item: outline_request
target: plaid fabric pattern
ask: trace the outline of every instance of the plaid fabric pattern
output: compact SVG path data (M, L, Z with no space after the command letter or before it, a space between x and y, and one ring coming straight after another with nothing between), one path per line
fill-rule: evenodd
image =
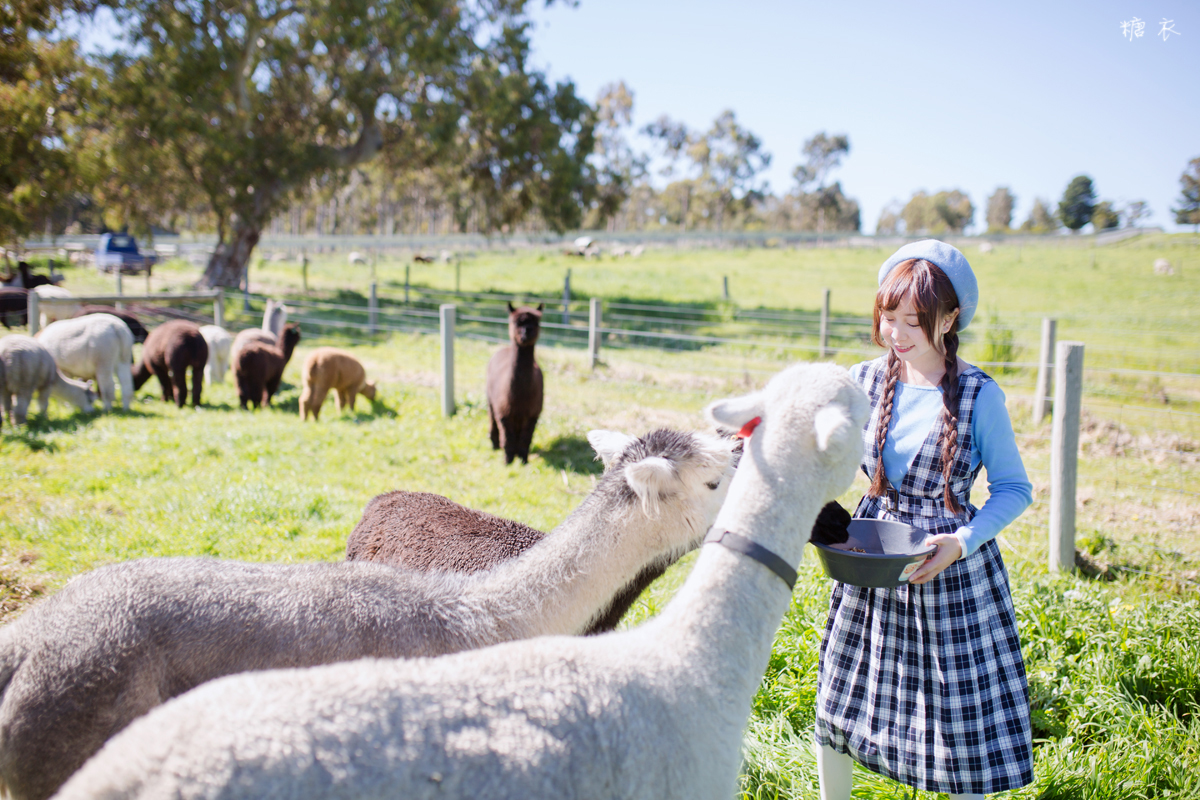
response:
M1027 684L1008 578L997 544L993 539L968 558L954 563L928 584L884 590L835 583L819 661L816 719L816 741L850 756L873 771L924 791L986 794L1019 788L1033 780L1032 745ZM894 499L864 497L853 516L897 520L936 533L952 533L976 511L966 503L975 474L970 468L970 422L974 401L988 376L974 368L960 376L960 447L951 485L967 512L955 519L942 506L940 448L936 447L939 418ZM879 454L872 448L885 362L880 358L861 377L875 409L864 435L868 437L864 468L872 467Z

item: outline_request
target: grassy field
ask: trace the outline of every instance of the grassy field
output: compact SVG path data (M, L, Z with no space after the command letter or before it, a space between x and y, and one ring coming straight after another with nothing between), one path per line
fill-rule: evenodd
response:
M435 491L472 506L549 530L577 505L599 473L584 434L596 426L641 433L655 426L703 427L699 411L714 398L745 392L791 359L785 350L716 347L677 353L649 350L606 351L606 365L593 374L578 349L541 348L549 395L529 466L506 467L487 442L482 380L490 344L461 339L456 346L459 414L447 421L438 413L438 345L432 336L397 335L367 344L359 337L306 338L289 367L275 409L242 413L230 384L206 387L203 408L180 410L159 400L154 380L143 389L130 412L84 416L54 402L49 418L0 436L0 613L11 614L80 572L105 563L148 555L202 554L262 561L336 560L366 501L379 492L400 488ZM1196 411L1200 381L1190 377L1089 372L1079 506L1080 545L1112 568L1110 581L1049 574L1045 554L1049 422L1031 423L1026 396L1030 374L1020 370L1000 375L1038 500L999 540L1012 580L1029 674L1036 729L1037 782L1009 798L1200 798L1200 619L1195 568L1200 562ZM1060 338L1081 338L1092 353L1115 359L1107 368L1200 374L1200 339L1195 332L1200 286L1200 251L1192 237L1174 236L1097 248L1054 246L968 255L979 272L985 303L1024 336L1046 312L1060 319ZM824 286L832 288L835 312L860 316L869 310L875 266L888 254L869 250L649 252L639 260L584 262L550 254L482 252L461 262L461 289L553 297L568 266L577 295L685 304L720 303L720 276L728 275L736 304L814 311ZM815 765L811 752L816 657L828 601L829 582L809 560L778 638L747 734L744 791L748 797L816 797ZM382 385L378 401L339 416L330 403L320 424L300 424L298 363L316 343L351 346ZM316 259L310 269L311 298L362 298L367 274L331 257ZM254 289L299 298L298 265L272 261L253 272ZM687 558L642 597L627 625L657 612L687 575ZM863 772L856 776L856 797L907 798L905 788ZM454 265L413 265L413 284L453 289ZM110 278L71 268L67 285L78 293L109 288ZM197 273L175 263L155 274L153 289L183 286ZM375 266L381 286L403 285L403 264L384 260ZM1154 277L1150 265L1161 256L1181 267L1181 274ZM850 505L862 490L861 480L841 499ZM126 291L142 291L141 279L127 279Z

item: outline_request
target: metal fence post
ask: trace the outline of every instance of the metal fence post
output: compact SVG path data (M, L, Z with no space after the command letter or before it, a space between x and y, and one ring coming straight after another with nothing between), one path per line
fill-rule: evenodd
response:
M830 296L831 292L829 288L823 289L823 300L820 319L820 331L819 358L825 358L828 354L828 334L830 303Z
M440 308L442 377L442 412L445 417L453 416L455 412L454 391L454 337L456 308L455 304L442 304Z
M599 363L601 328L601 299L591 297L589 311L589 333L588 344L590 367L593 371Z
M410 269L411 265L407 264L405 266L404 300L406 307L410 301Z
M1075 565L1075 521L1077 469L1081 404L1084 343L1065 341L1057 344L1051 444L1051 482L1049 548L1049 566L1052 571L1072 571Z
M570 284L571 278L571 270L567 269L565 277L562 299L562 324L566 325L570 325L570 315L569 306L571 298Z
M40 297L37 292L29 289L27 297L27 323L29 327L29 336L36 336L40 323Z
M1040 424L1048 410L1054 370L1053 361L1055 353L1056 320L1052 318L1043 318L1042 322L1041 343L1035 394L1033 399L1032 418L1034 424Z
M214 306L213 310L214 324L219 327L224 328L224 292L218 289L214 299Z
M370 288L368 311L368 322L369 334L373 336L376 332L378 303L377 296L377 285L375 281L371 281Z
M729 285L729 281L728 276L723 276L722 280L723 282L723 300L730 300Z
M301 248L301 257L302 279L304 293L307 294L309 290L308 281L308 271L309 261L307 257L306 248Z

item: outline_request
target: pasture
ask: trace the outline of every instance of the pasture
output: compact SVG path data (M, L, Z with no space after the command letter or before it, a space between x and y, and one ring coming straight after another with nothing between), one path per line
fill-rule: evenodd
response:
M437 337L418 334L367 335L349 328L309 329L300 316L304 336L270 411L241 412L231 382L206 387L201 410L163 404L151 379L128 413L83 416L53 401L49 420L36 417L20 432L5 424L0 442L0 613L15 614L25 602L100 564L149 555L201 555L265 561L340 559L347 535L372 495L398 488L438 492L465 504L549 530L577 505L600 473L584 435L598 426L639 433L658 426L703 427L700 410L713 399L747 391L800 354L773 341L672 349L606 348L603 367L592 373L579 347L538 347L548 390L529 465L506 467L487 441L483 367L494 345L484 338L456 342L458 415L440 417ZM1200 549L1194 538L1200 526L1200 247L1191 235L1150 236L1099 247L1064 239L966 253L979 275L982 303L963 357L1019 365L991 370L1003 386L1035 492L1035 505L1001 535L1023 637L1035 722L1037 779L1011 798L1180 798L1200 796ZM891 249L648 250L640 259L582 260L547 251L481 251L449 264L411 264L413 289L503 293L518 297L555 298L569 267L575 297L602 297L606 302L814 313L830 287L833 315L849 320L869 314L877 268ZM817 797L811 748L816 663L830 583L808 559L776 644L745 740L744 794L749 797ZM1045 554L1050 420L1033 424L1028 409L1037 350L1037 326L1046 314L1058 318L1058 337L1087 343L1078 522L1079 546L1104 568L1104 580L1049 574ZM298 419L299 367L310 348L324 343L352 348L381 388L377 401L339 415L329 402L318 425ZM345 254L311 254L306 297L297 261L256 261L250 275L254 294L365 306L371 267L346 265ZM626 625L657 612L687 575L687 558L642 597ZM382 254L373 268L381 297L403 295L406 256ZM198 270L175 261L155 271L152 289L181 288L194 281ZM112 278L70 267L65 285L77 294L112 290ZM859 771L856 797L908 797L903 787ZM849 323L835 359L849 365L870 355ZM231 292L226 305L232 328L258 324ZM1153 260L1166 257L1177 267L1173 276L1154 276ZM840 500L851 508L866 484L861 478ZM987 480L982 476L972 501L982 505ZM142 291L142 279L126 279L125 291ZM727 323L718 321L700 332L720 334ZM722 276L729 276L730 300L721 297Z

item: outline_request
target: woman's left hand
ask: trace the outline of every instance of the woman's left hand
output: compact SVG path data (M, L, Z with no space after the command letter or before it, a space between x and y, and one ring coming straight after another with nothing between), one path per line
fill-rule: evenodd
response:
M929 537L924 541L926 546L938 546L937 550L910 578L909 583L918 585L926 583L934 578L959 558L962 553L959 541L953 534L942 534Z

